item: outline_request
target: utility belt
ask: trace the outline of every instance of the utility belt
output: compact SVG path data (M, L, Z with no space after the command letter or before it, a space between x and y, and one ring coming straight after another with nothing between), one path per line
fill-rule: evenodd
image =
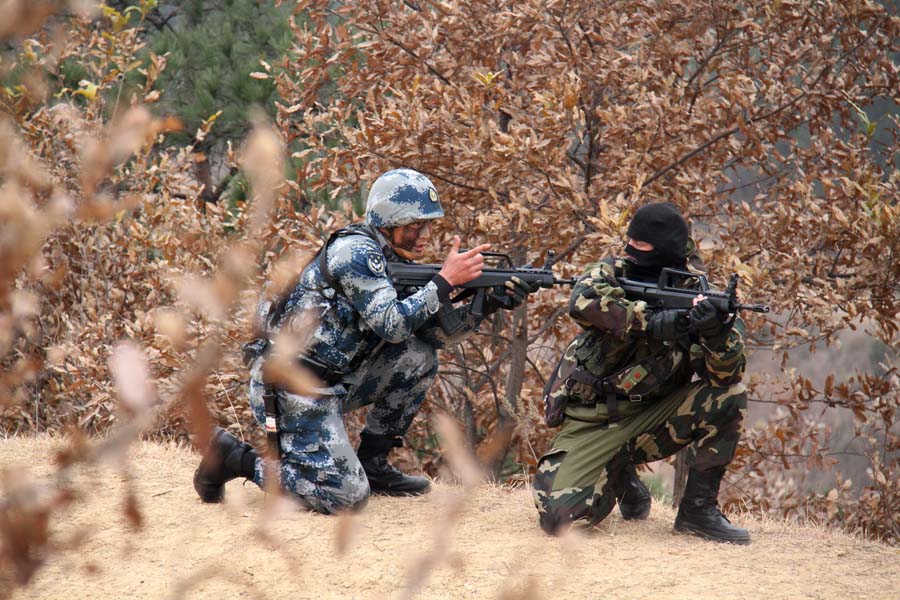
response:
M571 371L564 384L570 393L575 383L587 385L592 389L595 395L588 398L582 398L578 396L570 396L569 405L586 405L593 406L599 403L605 404L607 408L609 427L617 427L621 417L618 405L623 402L638 403L650 401L656 398L650 398L648 394L628 394L622 393L616 375L605 377L597 377L586 371L576 368Z
M622 417L618 405L623 402L636 403L650 402L657 399L657 390L683 365L684 353L677 349L667 349L663 352L646 357L611 374L600 376L592 375L571 350L575 347L571 345L564 353L544 388L543 400L546 424L551 427L559 426L564 421L566 405L585 405L594 406L601 402L607 407L609 427L615 427Z

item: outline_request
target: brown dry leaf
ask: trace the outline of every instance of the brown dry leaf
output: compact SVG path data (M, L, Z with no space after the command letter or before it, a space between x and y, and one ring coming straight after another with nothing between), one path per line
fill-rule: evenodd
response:
M56 497L40 493L27 474L20 472L15 474L5 469L0 476L4 493L3 501L0 507L0 569L12 571L16 584L23 585L28 583L36 571L42 566L47 555L47 549L50 538L49 524Z
M81 461L85 460L90 450L89 441L81 429L74 427L69 427L66 431L67 444L64 448L58 451L53 462L64 468Z
M6 41L10 38L27 36L38 30L48 18L58 10L61 4L60 0L1 0L0 5L0 40Z
M276 262L269 273L267 293L276 298L290 291L297 282L302 269L309 263L312 257L310 252L298 249L291 252Z
M458 423L453 417L443 413L439 413L434 417L435 427L440 439L443 453L451 467L463 484L464 488L471 489L478 485L483 479L483 472L467 446Z
M249 226L251 239L255 239L267 227L269 215L274 202L276 192L283 185L284 169L284 146L278 131L257 118L257 122L246 144L241 157L241 164L248 176L255 199Z
M220 288L212 281L193 275L182 276L178 285L180 300L189 306L198 313L209 315L210 320L221 321L225 319L227 314L227 298L223 298L220 294ZM219 282L226 283L228 279L218 279Z
M478 460L482 465L491 465L506 452L516 427L511 423L499 425L487 442L479 447L477 454Z
M169 309L161 309L153 312L153 323L158 333L166 337L173 347L180 349L184 348L188 333L188 324L184 315L180 311Z
M145 413L157 403L157 394L151 379L150 368L145 354L139 346L133 342L125 341L116 345L109 360L109 368L122 406L132 415Z
M33 152L23 143L21 138L15 130L15 126L6 115L0 115L0 174L42 192L48 191L51 185L49 176L39 160L35 158Z
M109 157L113 165L118 164L133 155L139 152L144 145L153 138L157 130L150 111L146 107L140 106L131 107L117 122L112 123L107 134L107 142Z
M144 525L144 519L143 514L140 509L140 505L134 490L132 482L129 477L126 494L125 503L123 509L126 519L131 528L135 530L141 530Z
M35 293L22 290L17 290L11 294L10 300L12 316L18 320L26 320L38 316L40 309L40 299Z
M106 126L101 136L87 139L83 143L81 155L81 174L82 192L88 200L92 199L99 185L110 173L113 168L141 150L162 130L166 128L166 124L153 119L149 111L144 106L136 106L131 108L116 121ZM103 217L102 207L94 209L101 212L93 217L101 221Z
M191 430L195 435L194 443L198 448L205 449L209 447L213 425L207 404L205 390L208 376L217 366L221 355L220 344L217 339L211 338L204 343L199 350L194 363L186 372L180 390L181 400L180 405L186 407L188 420Z
M295 333L288 327L284 327L276 336L272 343L273 350L264 364L263 373L264 380L299 396L310 396L315 395L322 384L309 370L301 366L298 360L298 355L302 353L305 346L305 341L302 336Z

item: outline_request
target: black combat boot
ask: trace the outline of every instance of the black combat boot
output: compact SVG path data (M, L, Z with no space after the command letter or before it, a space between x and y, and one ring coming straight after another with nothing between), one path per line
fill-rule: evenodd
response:
M721 480L725 472L725 466L707 471L690 470L684 494L680 503L674 526L675 531L690 533L712 541L740 544L745 545L750 543L750 536L747 530L734 526L720 511L717 500Z
M630 464L622 471L622 484L617 499L622 517L626 520L644 520L649 516L651 505L651 495L649 490L639 477L634 464Z
M357 453L369 482L371 493L376 494L399 496L412 496L427 493L430 489L430 484L427 478L420 476L407 476L389 464L386 457L393 447L402 447L402 438L388 435L377 435L364 431L360 435L361 440Z
M209 447L194 474L193 482L195 489L203 502L210 503L217 503L222 501L224 494L224 483L241 476L252 480L255 470L255 463L258 456L254 449L247 443L240 442L237 438L221 427L214 427L212 433Z

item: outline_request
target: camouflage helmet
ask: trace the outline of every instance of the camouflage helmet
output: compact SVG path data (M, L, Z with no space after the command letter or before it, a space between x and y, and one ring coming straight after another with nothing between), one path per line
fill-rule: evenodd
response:
M389 171L378 177L370 189L367 200L365 221L375 227L395 227L405 225L415 221L440 218L444 215L435 187L427 177L412 169L403 168Z

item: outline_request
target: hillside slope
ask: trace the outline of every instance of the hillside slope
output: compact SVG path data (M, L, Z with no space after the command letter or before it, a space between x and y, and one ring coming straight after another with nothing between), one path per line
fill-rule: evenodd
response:
M891 599L900 599L900 549L819 529L745 518L737 519L752 530L753 544L746 547L719 545L671 533L672 509L655 504L648 522L626 523L616 513L597 530L556 539L545 536L536 526L536 516L528 491L482 486L465 499L459 487L438 484L433 494L420 498L373 498L363 513L353 518L326 517L266 503L266 496L252 485L228 484L226 505L202 505L193 492L190 478L200 457L187 449L146 443L131 451L127 470L121 465L78 468L72 483L80 493L69 509L51 521L51 538L66 547L53 552L29 586L11 594L17 599L136 598L370 598L405 597L410 583L423 585L416 598L642 598ZM43 437L0 441L0 467L19 482L25 469L34 481L47 481L58 440ZM135 532L124 513L128 479L136 493L143 526Z

